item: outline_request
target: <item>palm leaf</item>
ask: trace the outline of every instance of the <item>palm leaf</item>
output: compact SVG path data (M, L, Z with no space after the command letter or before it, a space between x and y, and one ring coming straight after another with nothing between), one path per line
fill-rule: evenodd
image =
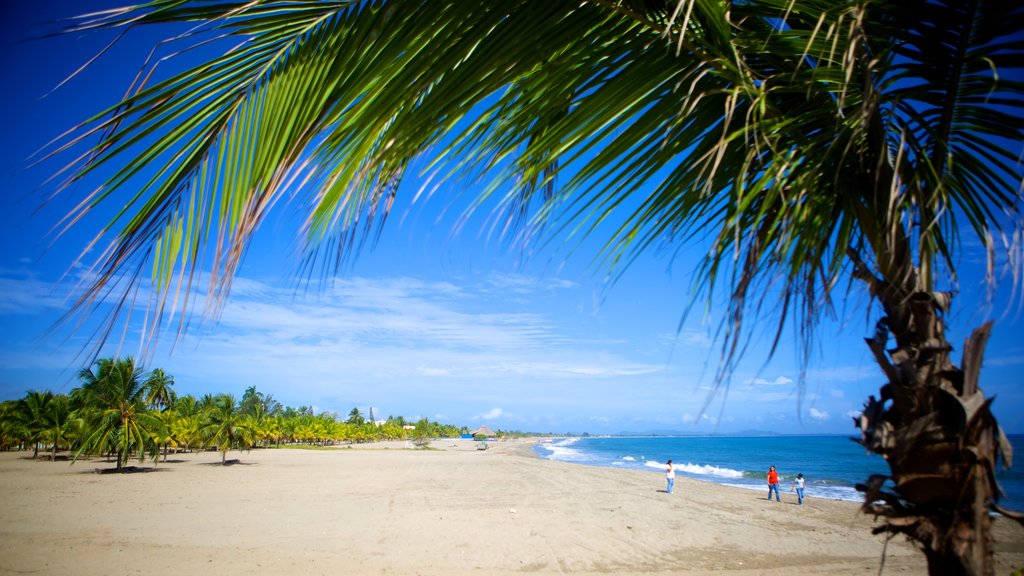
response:
M120 211L100 235L117 234L96 264L96 280L77 303L77 309L91 310L126 273L126 291L142 291L141 271L148 269L156 293L148 337L154 337L169 311L187 307L208 268L210 311L215 315L254 233L281 196L294 195L307 215L302 231L307 265L330 272L375 241L414 159L423 158L435 188L460 177L486 183L472 208L503 207L497 227L517 242L601 236L605 247L594 264L616 276L642 253L699 240L706 253L694 276L693 295L711 312L713 295L729 295L721 326L724 377L743 351L745 318L777 310L776 342L785 326L796 326L806 345L855 253L889 282L904 282L915 265L930 290L936 265L955 271L955 243L962 218L986 244L1019 205L1022 84L1008 79L1024 60L1019 37L1024 10L1012 2L767 0L728 4L710 0L607 2L512 0L500 3L284 2L156 2L83 19L78 30L198 21L175 39L180 55L207 42L230 48L190 68L139 84L128 97L82 126L77 138L102 138L70 169L71 182L114 169L68 218L69 222L129 191Z

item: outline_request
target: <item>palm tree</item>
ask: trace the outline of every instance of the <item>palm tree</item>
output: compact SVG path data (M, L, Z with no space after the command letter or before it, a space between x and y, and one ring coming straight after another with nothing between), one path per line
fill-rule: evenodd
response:
M172 376L166 374L163 369L156 368L152 371L148 377L145 384L149 390L147 396L146 400L148 404L158 411L164 410L173 406L177 397L176 392L173 390L174 380Z
M30 391L17 404L17 415L23 435L28 442L33 448L33 459L38 459L39 445L44 438L49 428L49 419L54 399L54 395L49 391L42 392L36 391Z
M212 407L204 414L205 419L200 428L200 432L207 440L211 446L215 446L222 454L222 464L227 464L226 454L233 447L244 449L251 447L254 436L252 429L245 414L236 409L236 404L232 395L222 394L215 397Z
M365 419L358 407L354 407L350 412L347 421L347 423L355 425L360 425L364 423Z
M85 311L127 272L129 291L142 289L139 271L152 256L153 283L162 299L199 283L201 254L213 253L217 290L211 291L211 309L222 303L245 248L276 199L299 182L311 209L302 230L312 259L330 267L354 255L380 230L412 159L425 156L437 178L480 175L490 182L474 207L493 201L506 208L510 241L518 243L579 233L604 236L603 259L614 278L643 251L700 239L705 256L694 277L694 295L711 306L715 294L727 293L718 381L723 387L746 349L749 318L769 318L782 331L794 324L809 353L817 320L839 295L868 294L882 309L868 345L888 380L857 421L864 445L887 458L893 490L874 479L867 481L865 510L888 519L880 529L905 533L922 546L932 572L992 573L989 509L997 506L996 464L1009 462L1008 446L977 383L988 324L968 339L958 368L942 324L951 306L960 235L979 239L994 262L1003 236L1009 256L1019 247L1021 174L1016 159L1022 136L1022 85L1008 74L1024 60L1024 45L1011 39L1024 27L1024 7L1011 0L877 0L701 2L694 0L508 0L501 2L200 2L158 1L85 18L75 30L179 21L201 22L177 40L198 45L216 34L234 37L227 52L133 92L77 134L100 139L71 169L70 184L108 166L113 171L95 198L117 189L139 190L123 221L109 224L121 233L99 261L97 279L76 306ZM89 198L67 217L70 223L97 204Z
M11 400L0 402L0 450L7 451L21 444L23 435L19 417L19 409L17 401Z
M192 446L200 439L199 432L202 411L196 398L187 394L176 401L174 410L178 417L172 425L172 434L178 444L183 445L186 451L190 451Z
M51 462L56 460L57 452L60 447L70 447L80 431L81 420L73 413L69 396L64 394L54 394L44 415L44 421L46 429L41 437L51 445Z
M174 409L167 409L152 414L152 424L149 429L150 438L162 451L164 461L166 462L169 446L178 447L178 434L182 429L176 426L181 419ZM154 465L158 465L159 457L154 458Z
M149 390L142 380L143 369L137 367L130 356L122 359L102 358L96 361L92 368L83 368L79 374L82 386L73 390L71 394L72 400L84 420L84 428L74 460L78 459L82 454L102 454L114 452L117 458L116 469L121 472L133 452L137 452L141 463L147 450L156 456L157 447L150 439L149 428L154 425L153 418L146 410L146 400Z

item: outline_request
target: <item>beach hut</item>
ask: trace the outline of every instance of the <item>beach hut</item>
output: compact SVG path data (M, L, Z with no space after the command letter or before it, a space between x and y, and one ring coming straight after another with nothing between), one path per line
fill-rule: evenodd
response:
M488 438L492 438L496 435L493 430L486 426L482 426L470 432L473 438L481 436Z

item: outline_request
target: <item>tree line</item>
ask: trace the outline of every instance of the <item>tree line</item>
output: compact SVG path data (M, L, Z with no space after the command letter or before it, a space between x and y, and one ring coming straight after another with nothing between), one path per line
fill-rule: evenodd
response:
M171 451L216 450L221 453L221 462L226 464L228 451L295 444L326 446L342 443L451 437L467 432L466 428L434 422L424 418L412 424L400 416L380 421L365 418L355 407L344 420L336 414L327 412L316 414L308 405L297 408L284 406L270 395L249 387L238 401L229 393L178 396L174 389L174 379L160 368L147 372L130 357L120 359L102 358L79 373L80 386L65 395L48 391L29 391L22 399L0 402L0 450L33 450L33 458L39 458L41 448L55 461L59 452L66 451L74 461L84 456L108 456L116 458L116 469L121 472L134 456L141 462L150 457L156 466Z

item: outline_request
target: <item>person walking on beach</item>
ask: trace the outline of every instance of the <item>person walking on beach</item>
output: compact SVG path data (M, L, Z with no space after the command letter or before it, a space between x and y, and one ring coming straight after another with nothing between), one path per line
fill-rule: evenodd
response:
M667 493L671 495L674 487L675 473L673 465L671 460L668 460L667 465L666 480L667 478Z
M779 481L778 474L775 467L771 465L767 475L767 479L769 491L768 496L768 500L771 500L772 493L774 492L777 502L781 502L779 491Z
M795 489L798 499L798 504L802 505L804 494L805 481L802 473L798 473L792 484L791 489L791 493Z

